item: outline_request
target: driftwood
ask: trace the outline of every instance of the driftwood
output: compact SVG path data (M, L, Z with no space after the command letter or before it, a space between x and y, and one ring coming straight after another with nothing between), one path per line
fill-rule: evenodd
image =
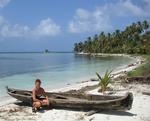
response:
M150 84L150 76L147 77L141 76L137 77L131 77L127 78L127 83L137 83L146 84Z
M96 113L98 113L103 111L105 110L91 110L85 113L86 116L90 116Z
M112 96L96 95L88 94L70 93L66 93L46 92L47 97L48 96L51 106L51 107L56 108L67 108L83 110L93 110L97 111L101 110L105 109L104 110L108 109L109 110L127 110L131 109L133 100L133 94L131 93L127 93L126 95L122 96ZM23 102L25 102L31 104L32 104L32 93L31 91L15 89L7 88L7 93L11 96Z
M84 114L87 116L90 116L100 111L96 110L92 110Z
M147 95L149 95L150 97L150 92L142 92L142 94Z
M99 81L99 80L95 78L91 78L90 81Z

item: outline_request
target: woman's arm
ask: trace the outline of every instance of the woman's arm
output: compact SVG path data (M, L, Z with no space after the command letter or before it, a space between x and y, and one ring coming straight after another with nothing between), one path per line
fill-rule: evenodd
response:
M43 88L43 94L46 98L46 100L49 100L47 95L46 94L45 90Z
M33 90L32 93L32 98L34 102L42 102L36 98L35 90Z
M42 95L46 97L47 97L45 90L42 88Z

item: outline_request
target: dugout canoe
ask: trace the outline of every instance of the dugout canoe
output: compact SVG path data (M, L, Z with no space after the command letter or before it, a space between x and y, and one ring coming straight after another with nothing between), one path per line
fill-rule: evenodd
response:
M108 110L106 109L115 110L130 110L132 106L133 98L133 94L129 92L127 93L123 96L112 96L98 95L86 94L72 93L68 93L58 92L60 93L52 92L46 92L47 97L48 96L51 106L51 107L56 108L68 108L73 109L90 110ZM11 96L19 100L20 101L27 103L32 104L32 92L27 90L14 89L10 88L7 87L7 93Z

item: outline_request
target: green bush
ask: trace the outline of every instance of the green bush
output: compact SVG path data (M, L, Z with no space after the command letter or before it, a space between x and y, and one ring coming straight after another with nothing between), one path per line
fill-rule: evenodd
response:
M109 71L107 70L102 78L96 71L96 75L97 75L99 80L99 84L101 88L101 91L104 93L105 92L107 88L109 83L110 83L111 79L111 72L113 71Z
M128 73L128 77L142 76L150 76L150 55L145 55L142 57L144 57L146 61L145 64L143 64L134 70L133 70L129 72Z

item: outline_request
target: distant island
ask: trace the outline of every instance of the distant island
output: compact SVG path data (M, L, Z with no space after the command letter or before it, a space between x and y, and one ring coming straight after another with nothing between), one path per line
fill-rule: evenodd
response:
M51 51L47 49L45 49L44 53L74 53L71 51Z
M142 22L139 21L135 23L132 23L132 25L128 26L122 31L121 32L118 28L115 32L105 34L107 33L102 32L99 34L97 34L93 37L88 37L86 41L77 43L74 44L74 51L77 53L81 52L86 53L117 53L136 54L150 54L150 31L149 27L150 27L149 23L146 19Z

